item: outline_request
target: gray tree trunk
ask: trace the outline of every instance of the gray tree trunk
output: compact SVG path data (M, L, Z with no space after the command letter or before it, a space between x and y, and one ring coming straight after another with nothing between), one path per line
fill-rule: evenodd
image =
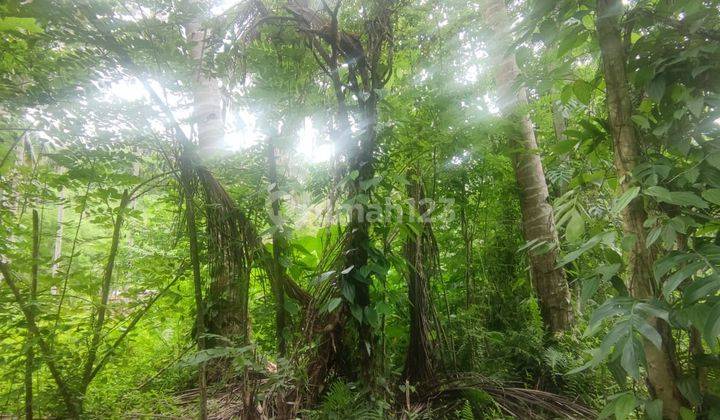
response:
M206 38L207 32L202 25L203 21L202 14L198 15L185 25L185 29L187 40L191 44L190 51L190 56L196 65L196 71L192 86L193 102L193 115L199 148L199 154L201 158L210 158L216 155L223 148L224 128L222 113L222 99L217 79L207 75L204 69L204 62L207 43Z
M626 72L626 59L619 27L619 17L623 11L621 0L598 0L597 5L597 18L596 22L606 86L608 113L614 145L614 162L618 178L621 182L621 191L625 192L632 187L632 172L641 159L640 145L631 118L633 109ZM628 256L629 290L632 296L639 299L647 299L656 296L652 267L655 259L653 251L646 246L646 233L643 225L647 217L642 198L636 198L622 211L623 227L626 236L635 238L635 243ZM672 419L678 418L683 399L676 385L677 373L677 365L670 350L673 345L672 340L661 320L653 318L649 320L659 331L663 337L663 349L657 349L650 341L644 340L644 351L647 364L648 386L652 395L663 401L663 416Z
M486 0L483 10L483 18L495 34L493 56L500 61L495 67L495 79L499 95L499 106L503 114L513 119L519 131L511 140L513 166L520 191L520 203L523 222L523 234L526 241L544 242L549 245L550 251L530 251L530 268L533 285L538 298L544 323L551 332L560 332L568 329L572 326L574 317L568 284L563 270L556 267L559 249L553 209L548 200L549 195L532 122L524 109L528 104L525 88L515 86L519 73L514 54L507 52L510 38L510 22L502 0Z

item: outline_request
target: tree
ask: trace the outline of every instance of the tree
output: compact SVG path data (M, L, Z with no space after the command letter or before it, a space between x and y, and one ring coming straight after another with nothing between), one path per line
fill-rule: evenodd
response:
M510 134L513 163L520 192L520 199L523 218L523 232L525 240L537 248L529 250L530 260L531 276L541 307L544 320L550 332L559 332L569 329L573 322L573 310L571 305L569 288L562 268L557 267L558 253L558 240L552 206L548 201L549 194L532 122L524 111L528 104L525 88L515 89L519 73L514 54L506 51L510 25L502 0L491 0L483 9L483 15L486 23L495 33L493 53L500 62L495 67L495 78L499 95L499 108L516 124Z
M625 194L633 188L633 172L641 162L641 145L638 139L632 119L632 103L626 73L627 62L619 27L619 18L623 9L621 2L612 0L598 0L596 9L598 38L603 60L602 66L606 84L608 113L614 145L614 161L620 183L621 192ZM649 299L657 295L653 273L654 251L648 243L644 226L647 220L647 216L642 199L634 198L622 211L623 229L626 235L633 239L633 244L628 254L629 290L632 296L639 299ZM663 320L651 317L649 321L660 332L663 339L662 347L658 348L648 340L644 340L643 345L647 364L648 382L652 394L663 401L663 416L670 418L678 418L680 409L684 404L683 398L677 387L678 368L671 349L674 345L673 340Z

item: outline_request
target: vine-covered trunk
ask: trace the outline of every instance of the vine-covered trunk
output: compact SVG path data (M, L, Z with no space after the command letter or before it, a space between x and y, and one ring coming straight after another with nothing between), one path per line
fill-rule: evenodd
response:
M602 59L602 68L605 78L608 112L614 148L614 164L623 194L632 187L632 172L640 160L641 154L639 141L631 117L633 111L626 71L626 58L619 26L619 17L624 9L620 0L597 0L597 30ZM663 401L663 416L669 418L678 418L683 399L676 385L677 375L677 365L672 352L674 345L672 338L662 320L655 318L649 320L659 331L663 339L663 348L659 349L646 339L643 344L647 366L647 380L651 395ZM646 234L644 227L647 216L642 199L636 197L622 212L623 229L626 236L634 238L634 244L628 255L629 287L630 294L636 299L650 299L656 295L653 273L654 252L647 247Z
M557 267L558 247L558 238L553 209L548 200L549 194L532 122L524 109L528 104L525 88L516 88L516 83L519 73L514 54L508 53L510 24L503 0L487 0L483 9L484 20L495 32L495 53L501 60L495 67L495 79L499 95L499 106L502 112L516 123L517 131L511 134L511 151L516 180L519 188L524 240L528 242L547 244L529 251L531 277L539 302L542 316L545 324L551 332L560 332L568 329L572 326L574 317L568 284L563 270Z
M237 261L232 261L236 255L219 255L215 254L233 254L231 244L224 243L222 237L209 232L209 253L216 256L210 268L210 284L206 299L206 327L209 333L234 339L238 339L244 343L247 339L247 318L246 293L243 287L245 279L238 279L235 268ZM222 116L222 100L217 79L207 75L204 69L204 61L209 47L207 30L203 26L203 12L200 8L202 2L197 2L198 9L195 16L185 27L187 40L190 44L190 57L194 62L196 69L192 87L193 103L193 119L198 148L198 157L201 162L216 156L223 149L224 127ZM234 223L231 219L232 215L222 214L206 204L206 217L215 221L222 225L230 225ZM212 346L216 340L208 340L208 345Z
M356 153L350 156L351 165L350 172L357 171L358 177L351 183L349 195L350 201L355 203L350 213L350 222L347 227L346 247L344 251L345 259L345 270L350 269L347 273L342 276L342 282L351 286L355 292L354 301L350 304L358 307L361 315L355 317L359 324L358 332L359 336L358 349L360 357L360 371L362 375L370 375L374 348L374 336L366 314L370 304L370 284L372 280L366 266L368 265L370 245L370 224L367 216L369 208L366 204L369 199L370 188L366 187L374 176L373 157L376 139L377 102L374 94L370 94L370 98L362 105L364 109L363 134Z
M410 320L409 325L409 339L403 377L411 383L428 383L434 378L434 356L431 329L433 312L431 307L430 292L430 278L434 261L434 246L430 221L422 216L420 232L409 234L404 245L404 254L408 268L407 279ZM424 189L420 180L412 180L408 188L408 195L412 200L417 215L424 215L427 209L424 203Z
M32 332L28 328L26 347L25 386L25 420L32 420L33 416L33 382L32 377L35 367L35 358ZM40 239L39 216L37 210L33 209L32 216L33 220L32 243L32 262L30 292L30 301L34 304L37 298L37 289L39 265L39 245ZM34 323L35 311L34 306L30 313L32 314Z
M180 158L180 181L183 192L186 209L185 221L189 244L189 248L193 277L193 285L196 311L195 322L195 329L198 352L204 351L206 347L205 306L202 290L202 281L200 267L200 256L194 199L195 191L193 184L192 165L185 155ZM203 420L207 418L206 364L203 360L199 365L198 372L199 402L199 418Z
M269 275L273 293L275 298L275 312L278 353L283 356L286 352L286 345L285 334L286 322L285 301L285 294L283 284L283 279L286 275L285 269L281 262L286 246L280 212L280 192L278 184L277 167L277 163L274 140L272 136L268 140L267 150L268 156L268 176L270 184L271 214L271 220L273 232L272 237L273 254L272 255L272 271Z

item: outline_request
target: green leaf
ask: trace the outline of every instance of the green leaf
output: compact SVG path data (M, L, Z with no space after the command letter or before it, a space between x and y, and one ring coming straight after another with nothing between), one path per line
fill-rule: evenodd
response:
M377 313L373 307L367 306L369 307L365 307L364 314L365 318L368 322L373 328L378 328L379 326L379 318Z
M643 129L648 130L650 129L650 123L648 119L644 116L638 114L634 114L631 118L634 123L639 127Z
M703 329L703 333L707 342L710 343L714 343L717 337L720 336L720 301L711 307L709 312Z
M703 209L708 207L707 203L694 193L687 191L675 191L671 192L664 188L659 186L654 186L645 189L645 194L653 196L659 201L682 206L692 206Z
M14 17L5 17L0 19L0 32L13 31L22 31L30 34L39 33L43 32L43 29L39 26L34 18Z
M708 155L705 159L709 164L717 169L720 169L720 152L713 152Z
M709 189L702 192L702 198L714 204L719 205L720 205L720 189Z
M692 207L692 206L703 209L707 208L708 204L698 196L692 192L684 191L679 191L675 192L670 192L670 198L669 203L678 205L683 206Z
M353 284L352 285L349 281L343 280L341 286L341 292L342 294L348 302L353 303L356 295L355 294L355 288Z
M680 392L691 404L695 405L699 405L702 401L702 394L697 380L694 376L685 375L678 379L677 380L677 385Z
M634 335L630 335L625 342L622 352L621 361L621 365L626 372L632 377L639 380L640 374L639 369L640 365L640 361L638 356L637 349L641 345L635 341L637 341ZM625 417L617 417L621 419Z
M597 308L593 313L588 324L588 331L592 331L604 320L617 315L626 313L629 311L632 301L626 298L614 298L607 301Z
M329 313L333 312L341 303L342 299L338 297L331 299L328 304L327 311Z
M698 96L687 101L687 105L691 112L696 118L700 117L702 112L704 103L704 99L702 96Z
M662 409L663 403L661 399L656 399L645 403L645 411L647 416L649 420L663 420L662 413Z
M666 201L670 200L670 191L663 187L659 186L653 186L645 189L645 194L655 197L660 201Z
M713 275L708 277L695 280L684 290L683 297L684 301L688 304L694 303L704 298L714 295L720 288L720 276L716 275Z
M675 291L680 284L699 270L705 266L704 262L700 261L696 261L681 268L674 273L664 282L663 287L663 293L666 299L670 297L673 291Z
M362 308L358 305L353 303L350 306L351 313L356 320L361 323L362 323L363 316L363 312Z
M652 343L656 348L661 349L662 343L662 339L660 335L656 329L650 324L643 319L637 316L633 318L633 324L639 333Z
M583 304L595 294L599 288L600 284L600 277L591 277L591 278L584 280L582 284L581 297L581 301Z
M647 89L647 92L650 98L656 102L660 102L664 94L666 84L664 78L660 77L655 77L650 83Z
M683 420L696 420L696 415L692 410L685 407L680 407L680 419Z
M649 317L653 317L662 319L669 322L669 310L662 306L661 302L654 299L647 302L640 302L634 305L634 311L638 311L643 314Z
M594 87L589 83L585 81L580 79L575 81L572 86L573 92L578 99L584 104L588 105L592 98Z
M640 187L633 187L624 192L615 202L612 208L612 213L619 214L631 201L637 197L640 191Z
M573 261L579 257L583 254L597 245L602 242L612 240L610 239L614 237L614 233L610 232L604 232L594 236L576 250L567 254L558 262L557 267L561 267Z
M637 404L636 398L633 394L629 393L625 393L616 399L614 403L614 412L616 420L623 420L627 418L632 413L635 408Z
M567 238L569 242L577 242L582 236L585 230L585 222L581 214L577 210L573 209L571 213L570 219L566 228L566 232Z

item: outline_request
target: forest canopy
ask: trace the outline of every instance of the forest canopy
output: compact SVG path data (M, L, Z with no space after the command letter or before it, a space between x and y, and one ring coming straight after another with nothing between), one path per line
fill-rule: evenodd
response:
M7 0L0 3L0 415L4 418L423 419L549 418L720 419L720 2L713 0L137 0Z

